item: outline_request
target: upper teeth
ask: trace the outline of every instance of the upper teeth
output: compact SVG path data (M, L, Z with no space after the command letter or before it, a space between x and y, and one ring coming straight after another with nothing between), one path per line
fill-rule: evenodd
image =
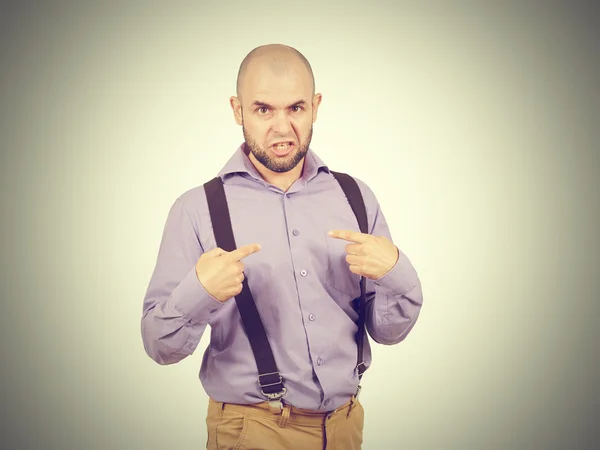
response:
M288 147L288 143L279 143L281 144L277 144L277 149L280 150L284 150Z

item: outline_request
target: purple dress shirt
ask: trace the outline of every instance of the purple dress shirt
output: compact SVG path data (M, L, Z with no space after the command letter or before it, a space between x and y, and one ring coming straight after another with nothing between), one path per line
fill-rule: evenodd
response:
M258 242L262 250L243 259L245 275L262 319L287 391L283 401L296 407L323 411L332 410L346 402L356 392L358 381L356 366L357 348L355 339L357 314L352 307L352 300L360 295L359 276L351 272L346 261L345 247L349 242L329 237L326 232L333 229L359 230L357 222L340 186L327 167L311 149L307 152L302 176L285 192L263 180L240 146L219 174L223 179L237 247ZM197 279L194 266L201 254L216 247L203 185L182 194L171 207L164 229L156 263L144 300L141 330L145 350L154 361L163 365L176 363L194 352L207 325L211 328L210 343L204 354L200 370L200 379L207 394L218 402L255 403L266 400L258 387L256 364L233 297L222 303L211 297ZM367 316L366 323L369 336L378 343L390 345L402 341L415 324L422 304L421 284L414 267L401 251L395 266L380 279L366 281ZM373 193L365 183L355 177L365 201L370 234L391 238L385 218ZM371 349L365 338L364 359L367 369L371 361Z

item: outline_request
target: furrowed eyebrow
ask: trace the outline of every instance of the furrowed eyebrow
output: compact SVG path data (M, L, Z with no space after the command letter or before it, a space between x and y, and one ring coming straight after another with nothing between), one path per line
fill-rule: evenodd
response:
M254 101L252 105L256 107L264 107L272 109L274 109L274 107L273 106L263 102L258 101ZM287 107L290 108L296 106L302 106L306 105L306 101L304 100L300 100Z
M253 104L253 106L262 107L272 108L272 106L266 103L257 101L254 101Z
M302 100L299 101L291 105L290 107L298 106L302 106L306 105L306 101Z

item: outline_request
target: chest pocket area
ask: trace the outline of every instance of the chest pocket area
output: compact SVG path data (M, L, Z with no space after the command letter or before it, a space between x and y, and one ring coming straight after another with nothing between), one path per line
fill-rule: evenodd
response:
M360 276L350 271L348 261L347 263L345 246L352 243L341 239L332 238L327 236L327 284L350 297L350 300L360 296Z

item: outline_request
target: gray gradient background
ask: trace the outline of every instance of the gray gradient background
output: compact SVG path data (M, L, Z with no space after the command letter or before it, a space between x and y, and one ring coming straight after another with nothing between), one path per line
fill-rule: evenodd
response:
M311 61L323 100L312 146L332 168L348 172L366 181L378 196L397 245L410 256L421 277L426 301L418 324L406 342L393 347L374 346L374 364L365 377L362 400L367 410L364 449L586 449L599 447L599 247L599 55L596 8L577 2L557 4L449 3L338 2L320 6L304 2L272 4L235 1L218 3L98 3L23 2L0 9L0 110L2 245L1 269L2 449L204 449L206 398L197 376L206 338L194 355L177 365L161 367L145 356L139 330L143 296L153 269L167 212L177 195L212 178L243 139L234 121L228 105L239 63L249 50L264 43L281 42L297 47Z

